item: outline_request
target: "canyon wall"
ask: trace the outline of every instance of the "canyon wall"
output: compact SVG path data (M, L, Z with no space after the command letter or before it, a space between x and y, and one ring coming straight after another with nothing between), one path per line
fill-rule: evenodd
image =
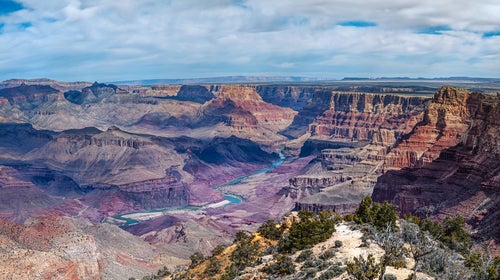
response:
M320 138L324 137L354 141L368 141L374 144L379 144L385 146L392 146L401 135L410 132L414 125L421 120L424 107L427 98L396 95L386 95L378 94L334 92L325 100L323 99L322 103L326 103L330 106L308 126L308 132L312 135Z
M461 141L461 137L470 126L471 116L477 109L472 107L478 107L479 97L467 90L451 87L443 87L436 93L426 109L422 122L415 126L413 130L402 138L398 144L389 154L386 159L385 168L417 167L421 167L430 162L439 156L441 150L457 145Z
M390 153L387 163L391 166L411 166L400 170L389 170L379 178L373 192L374 201L388 201L398 206L402 213L412 213L424 216L433 215L439 217L458 213L465 217L469 223L479 230L481 238L500 237L498 219L493 218L499 216L500 188L500 120L500 96L487 95L444 86L435 96L428 108L425 119ZM416 151L412 157L408 157L403 151Z

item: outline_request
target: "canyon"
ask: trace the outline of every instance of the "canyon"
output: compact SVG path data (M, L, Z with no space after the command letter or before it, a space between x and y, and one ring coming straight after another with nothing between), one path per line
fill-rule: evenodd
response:
M40 275L38 279L114 279L146 275L166 266L171 270L189 264L189 256L196 251L208 255L217 245L230 243L238 230L254 231L267 219L277 220L294 210L332 210L341 214L353 213L364 196L372 196L375 201L388 201L398 206L401 212L438 219L457 214L464 216L478 243L487 244L492 252L498 252L500 241L499 207L500 165L500 94L488 91L481 93L481 85L475 85L473 90L430 83L419 85L399 83L265 84L131 85L78 82L72 83L38 79L34 80L11 80L0 83L0 247L3 265L0 275L6 277ZM237 203L229 203L227 194L239 199ZM128 223L117 217L135 217ZM46 265L37 262L45 257Z

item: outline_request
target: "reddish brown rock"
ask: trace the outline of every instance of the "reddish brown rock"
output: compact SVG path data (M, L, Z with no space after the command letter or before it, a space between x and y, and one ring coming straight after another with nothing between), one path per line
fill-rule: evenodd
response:
M202 111L204 116L221 119L227 124L241 130L260 127L270 129L274 131L278 131L284 129L290 124L297 112L288 108L283 108L263 101L261 97L256 91L254 87L246 86L237 86L225 85L221 87L218 97L207 104Z
M421 120L426 98L395 95L385 95L377 94L332 92L328 99L323 101L329 103L329 108L316 118L314 122L308 126L308 131L313 136L356 141L369 141L374 144L389 146L393 145L402 134L410 132L413 126Z
M392 150L386 159L385 166L387 168L416 167L423 166L439 156L441 150L457 145L460 141L462 136L469 126L471 111L475 105L473 100L469 100L472 93L468 90L451 87L442 87L435 95L433 99L429 104L425 112L423 121L416 126L408 135L405 135L396 148Z
M92 237L78 231L69 223L58 217L45 217L30 221L25 225L20 225L0 220L0 240L4 239L4 243L0 243L1 247L10 249L7 254L2 254L2 268L0 274L2 278L23 279L101 279L100 259L95 242ZM24 254L27 258L21 258L20 254Z
M425 216L432 215L439 217L457 214L464 216L471 225L478 230L478 239L495 239L498 245L500 234L500 226L499 221L500 207L500 96L485 95L454 88L443 88L436 95L426 115L426 121L419 126L395 150L406 151L412 148L423 154L415 160L427 159L431 161L424 164L411 164L412 167L399 170L390 170L379 178L372 195L375 201L388 201L399 206L401 213L412 213ZM433 133L425 135L425 131ZM436 115L432 112L441 112Z

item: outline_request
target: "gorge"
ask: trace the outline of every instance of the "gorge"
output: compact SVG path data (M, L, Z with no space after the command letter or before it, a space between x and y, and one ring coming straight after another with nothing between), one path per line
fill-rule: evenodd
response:
M500 245L500 188L500 95L475 84L473 90L429 83L416 85L403 83L259 84L230 84L127 86L98 83L65 83L48 80L27 80L20 83L7 81L0 84L0 249L6 252L0 261L5 265L0 275L11 275L16 268L34 264L27 273L53 274L57 271L65 271L66 279L116 279L110 276L138 277L167 266L170 270L189 264L189 256L196 251L208 255L217 245L230 243L238 231L254 231L267 219L277 220L294 210L332 210L341 214L353 213L365 195L379 202L388 201L399 207L401 212L442 220L446 216L460 214L465 218L476 241L498 254ZM36 262L42 255L50 265L46 266ZM19 263L22 253L28 256L26 263ZM232 204L229 196L238 198Z

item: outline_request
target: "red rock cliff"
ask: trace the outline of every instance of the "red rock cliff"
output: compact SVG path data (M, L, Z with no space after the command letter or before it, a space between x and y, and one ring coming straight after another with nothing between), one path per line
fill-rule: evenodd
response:
M329 102L329 108L316 118L313 123L309 125L308 131L314 136L352 140L358 141L366 140L370 141L374 144L380 144L386 146L394 144L401 134L410 132L413 126L422 119L422 115L426 98L418 97L409 97L397 95L386 95L378 94L333 92L325 102Z
M398 170L391 170L379 177L372 196L375 201L388 201L399 206L402 213L412 213L438 216L460 214L466 218L470 224L478 229L478 236L486 239L500 236L500 96L485 95L454 88L442 88L436 95L426 113L425 121L414 129L413 133L394 150L400 153L391 153L394 157L405 154L401 151L417 151L414 163L423 158L429 160L422 165L408 164L413 167ZM392 161L403 164L408 161Z
M385 166L387 168L416 167L423 166L438 157L441 150L457 145L470 124L470 118L472 107L475 101L470 100L471 92L467 90L451 87L442 87L434 96L432 100L429 104L425 112L423 121L415 126L415 128L398 143L397 147L390 152L386 159Z

